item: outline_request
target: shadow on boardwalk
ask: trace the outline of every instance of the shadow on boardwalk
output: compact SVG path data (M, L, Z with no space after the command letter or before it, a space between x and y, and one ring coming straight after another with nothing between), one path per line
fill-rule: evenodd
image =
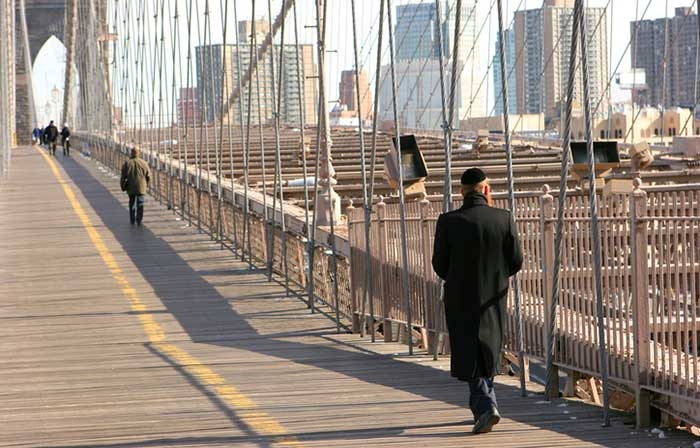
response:
M369 383L413 394L426 399L464 408L465 420L448 422L443 425L413 425L413 420L397 428L326 431L293 434L301 441L332 441L397 437L409 429L431 428L430 437L440 436L447 437L458 435L452 431L448 434L436 434L435 427L465 425L465 434L472 422L470 413L466 407L466 385L453 380L445 373L432 367L396 360L391 357L359 351L317 337L318 345L280 339L291 336L323 336L334 332L334 326L330 320L327 327L303 329L304 320L289 322L289 333L259 334L243 316L232 310L229 300L201 275L235 276L249 285L269 285L261 275L253 275L239 263L231 263L231 270L206 272L196 271L165 241L152 233L147 226L139 229L129 226L125 209L116 197L86 169L74 160L65 159L59 161L144 278L152 287L167 310L179 323L193 341L257 353L337 373ZM498 393L504 403L503 411L506 417L515 421L572 436L587 444L603 444L600 430L592 431L593 424L589 421L586 427L576 428L568 418L557 413L533 412L532 406L538 398L520 398L518 389L498 383ZM238 438L190 438L160 439L147 442L100 445L124 447L203 444L210 445L231 445L243 441ZM181 374L227 415L234 425L243 425L233 411L180 368ZM638 446L639 439L625 440L630 430L617 421L614 431L618 432L616 446ZM153 222L153 215L149 214L155 207L152 201L147 204L145 222ZM212 249L211 256L231 258L230 252ZM276 297L280 294L264 292L260 297ZM292 319L296 316L281 314L278 318ZM590 414L599 415L597 409L591 408ZM269 445L258 438L259 446ZM422 437L411 433L410 438ZM153 350L157 356L165 356ZM175 366L172 360L164 360ZM514 409L508 407L515 402Z

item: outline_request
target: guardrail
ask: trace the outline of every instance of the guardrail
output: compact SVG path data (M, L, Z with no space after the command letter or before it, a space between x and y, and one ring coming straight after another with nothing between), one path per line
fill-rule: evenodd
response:
M669 191L668 186L647 194L638 184L631 196L604 196L600 201L600 235L602 256L604 328L610 378L618 387L636 394L642 425L648 418L648 409L642 409L653 392L654 405L686 421L700 423L698 336L700 332L700 185L683 186L683 191ZM542 195L517 195L515 214L524 254L524 266L519 276L521 311L525 350L528 355L544 358L549 337L555 338L554 363L576 377L580 374L600 376L598 323L594 290L589 208L587 195L568 195L565 215L559 301L556 310L554 335L547 334L552 286L556 210L554 198L546 187ZM446 351L444 314L440 296L440 283L430 264L435 223L439 214L439 204L425 200L406 205L407 240L402 242L398 228L398 205L381 202L375 205L371 220L371 253L369 270L365 251L364 210L349 208L349 229L353 296L361 323L375 316L382 329L406 324L406 308L411 304L413 320L411 326L419 330L430 351ZM512 289L508 298L507 349L516 353L515 302ZM398 249L403 244L408 245L409 299L406 303L401 278L401 259ZM495 199L496 206L505 207L505 199ZM384 331L385 340L392 339L392 332ZM368 308L370 292L373 306Z

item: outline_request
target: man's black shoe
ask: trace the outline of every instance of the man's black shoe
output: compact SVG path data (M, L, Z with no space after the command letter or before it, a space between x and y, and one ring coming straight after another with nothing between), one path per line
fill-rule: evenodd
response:
M477 420L472 430L472 434L479 434L486 433L490 432L497 423L499 423L501 417L496 408L492 408L489 410L482 414Z

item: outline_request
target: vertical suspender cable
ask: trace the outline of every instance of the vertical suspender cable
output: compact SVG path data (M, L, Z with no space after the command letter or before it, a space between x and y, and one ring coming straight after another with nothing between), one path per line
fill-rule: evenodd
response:
M280 60L279 83L274 79L277 75L275 68L275 61L274 38L271 36L273 40L269 54L270 62L271 97L272 113L274 125L275 147L275 167L273 185L272 210L272 218L270 234L270 247L271 255L268 259L267 270L268 268L268 278L272 276L274 265L274 259L277 207L277 195L279 190L282 197L281 170L280 119L282 88L282 76L284 53L284 25L285 21L283 19L280 49ZM281 218L281 239L284 240L285 226L282 198L280 196ZM272 29L272 8L271 1L268 0L268 21L270 29ZM289 293L288 276L285 274L285 289L287 296ZM288 266L283 254L282 261L283 266ZM277 94L276 90L278 83L280 88L279 95ZM283 0L282 11L286 8ZM286 243L283 241L283 250Z
M158 14L158 2L156 1L153 6L154 30L152 34L150 21L144 20L147 27L147 38L144 42L144 49L151 41L153 37L153 52L147 51L148 62L145 65L147 71L146 78L152 80L150 88L147 92L147 98L151 105L147 123L147 138L151 152L149 159L149 163L154 166L156 175L154 185L151 191L158 201L161 202L160 190L160 163L160 146L159 148L160 129L154 130L156 110L156 99L155 94L157 78L155 73L158 62L158 43L157 30L159 17ZM155 158L153 155L153 148L155 148ZM148 10L146 13L148 18ZM148 83L146 87L148 90Z
M138 40L138 54L137 59L139 64L138 69L140 70L139 77L137 81L137 104L139 129L138 136L138 145L142 145L144 142L144 120L146 116L144 109L144 102L145 92L144 85L147 78L145 74L146 65L145 61L146 57L146 4L147 4L146 0L142 0L140 5L142 5L140 14L137 20L140 25L140 37Z
M392 0L386 0L387 4L388 34L389 38L391 75L392 85L392 102L394 117L395 132L399 179L399 198L400 238L403 243L401 246L402 264L402 292L404 299L406 308L409 355L413 354L412 320L411 303L411 294L408 272L408 256L406 224L405 208L404 179L403 167L401 161L401 141L400 124L398 112L398 108L395 59L394 34L392 19ZM461 0L457 0L458 15L461 4ZM453 78L453 86L456 81ZM455 43L456 48L459 44ZM453 101L453 94L451 100Z
M215 104L216 90L213 63L213 47L211 41L211 24L209 10L209 0L206 0L204 14L204 46L208 52L209 72L209 80L208 87L211 100L211 111L207 113L207 121L209 121L209 114L211 114L211 122L214 139L215 165L217 163L219 151L219 147L217 139L216 122L217 124ZM209 123L204 125L205 135L206 160L207 188L207 201L209 221L209 234L211 239L214 240L214 218L212 202L211 161L209 135ZM207 105L207 101L205 101L205 108ZM204 75L203 79L208 76Z
M445 81L445 68L444 39L441 25L443 18L441 7L442 0L435 0L435 8L437 27L439 72L439 81L441 100L441 113L444 144L444 153L446 172L444 179L442 212L449 212L452 208L452 184L451 171L452 133L447 111ZM433 320L433 326L435 331L434 340L434 351L433 355L434 361L438 359L442 321L437 310L442 300L438 303L434 303ZM439 285L440 294L444 294L444 281L440 280Z
M660 144L664 146L664 135L666 99L667 79L668 53L669 42L668 33L668 27L669 23L668 14L668 0L665 1L664 26L664 46L662 64L662 85L661 92L662 90L661 107L660 140ZM669 130L669 137L670 135L670 128Z
M279 167L277 173L279 189L280 211L281 220L280 224L282 231L282 259L284 275L284 288L287 295L289 295L289 260L287 260L287 226L284 215L284 186L282 182L282 158L280 145L277 142L277 163ZM284 60L285 56L284 39L284 25L286 18L283 18L280 30L280 60L279 79L277 83L279 90L277 94L277 123L281 119L282 107L282 87L284 79ZM293 3L295 0L282 0L282 10L279 16L284 17L285 11L289 8L285 5L285 1ZM279 130L275 138L279 139ZM276 127L279 129L279 123ZM272 29L272 24L269 28Z
M164 10L165 0L160 0L160 13L155 16L160 18L161 33L158 39L157 27L158 23L156 18L156 27L155 31L156 39L156 50L158 47L158 41L160 45L160 54L158 58L158 113L157 148L160 150L162 140L163 112L163 67L165 56L164 31L165 19ZM158 185L160 187L160 171L164 171L165 167L161 160L159 152L156 157ZM166 191L165 200L169 208L169 195L168 180L166 179L165 189ZM163 149L165 160L167 164L167 156L168 144L164 144ZM162 188L159 187L158 196L162 201Z
M273 129L275 140L274 167L272 197L272 213L269 227L268 256L266 266L268 278L271 279L273 274L274 261L277 208L278 168L279 130L278 111L276 101L276 89L274 56L275 52L274 36L271 34L271 40L269 52L270 78L271 87L269 94L271 95L270 102L270 106L273 123ZM267 0L268 12L268 24L271 31L272 29L272 8L271 1ZM282 9L284 10L284 0L283 1ZM265 91L267 92L267 82Z
M216 239L220 239L220 248L223 249L223 241L220 234L221 224L221 209L220 205L221 195L221 169L220 158L221 148L217 133L217 126L216 92L217 88L223 88L217 84L215 76L211 25L210 2L206 0L204 16L205 16L204 35L205 43L209 56L209 71L210 81L209 86L212 104L211 105L212 128L214 144L214 174L217 181L217 219L215 224L214 219L214 213L212 204L211 169L209 144L208 131L207 134L207 182L210 236L213 241L216 233ZM225 58L225 48L222 46L222 57Z
M223 40L224 56L224 67L222 70L222 76L224 84L222 89L221 126L223 129L223 120L225 115L227 119L229 170L231 190L231 212L232 240L234 253L239 250L239 246L236 217L237 213L236 196L234 185L235 174L234 169L233 135L232 130L232 119L229 115L224 102L224 98L230 94L231 87L229 83L231 76L228 75L226 68L226 55L230 54L227 45L229 3L225 1L225 6L223 6L224 0L220 0L220 9L224 11L222 18L222 26L224 38ZM221 149L223 158L223 130L222 133L222 140ZM240 59L240 55L236 51L236 57ZM240 106L241 99L239 96L238 102ZM234 29L237 22L234 21ZM242 138L242 131L240 136ZM238 48L236 43L236 49Z
M247 225L248 233L247 231L248 254L249 268L252 268L252 258L251 227L249 211L249 201L248 196L249 178L250 139L252 115L252 87L253 83L252 76L248 83L247 117L246 124L246 143L244 149L244 177L245 181L244 186L245 203L244 212L244 234L246 234L245 230ZM253 44L253 35L248 43L249 46L249 65L253 63L255 48ZM251 17L255 18L255 0L251 0L252 6ZM239 86L241 85L240 68L239 70ZM254 33L255 26L253 22L252 27Z
M372 199L368 195L368 188L366 158L366 152L363 129L362 102L359 79L360 69L360 63L357 34L356 0L351 0L351 16L353 36L354 71L356 102L355 109L357 113L358 125L358 132L360 147L360 155L362 183L363 205L365 212L369 209ZM363 296L360 319L361 320L360 331L363 338L366 330L365 320L366 318L366 293L367 287L371 280L370 231L369 220L366 219L364 228L365 242L365 277L363 289ZM371 332L374 333L374 328L372 323Z
M227 45L228 15L228 7L229 3L225 2L222 19L222 27L223 41L222 45L221 94L220 114L219 143L219 150L217 158L217 210L218 234L221 248L223 249L224 245L224 240L222 218L222 199L223 189L222 185L223 171L222 161L223 157L224 141L224 98L228 91L227 59L228 51ZM229 163L231 178L231 187L232 201L235 202L235 193L233 189L233 160L231 154L230 116L227 114L229 125L228 127L229 135L228 141L229 145ZM235 242L236 238L235 231L232 238L235 248ZM233 225L235 229L235 211L233 217ZM235 210L235 204L232 204L232 209ZM221 8L222 0L219 4Z
M168 143L166 146L166 169L167 185L166 183L167 194L166 203L167 209L175 211L174 200L175 196L174 189L174 148L176 132L175 97L174 81L176 77L176 63L174 50L176 46L173 34L172 26L174 19L172 16L171 0L167 0L167 16L165 10L163 10L163 22L168 21L168 39L171 46L168 53L165 52L165 44L163 44L163 52L164 64L166 59L166 55L172 54L171 64L170 72L166 72L165 83L166 110L165 111L165 124L168 130ZM163 30L163 41L165 38L165 34Z
M381 70L384 16L385 2L380 0L379 23L377 46L377 57L375 71L375 93L373 107L372 136L370 160L369 190L368 197L373 199L374 195L377 144L379 101L379 89L381 81ZM368 285L362 291L367 297L370 310L370 316L371 342L375 342L375 337L374 296L374 288L371 252L367 250L366 259L366 276ZM364 216L365 220L365 238L368 239L367 234L371 225L372 201L370 200L365 210Z
M252 268L252 253L249 220L249 199L248 195L249 185L249 154L250 126L252 95L252 81L248 83L247 110L247 117L244 130L243 105L243 94L238 97L241 140L243 156L244 190L244 196L242 228L242 241L241 260L245 262L246 246L248 255L249 268ZM242 90L241 70L242 60L242 56L239 39L241 34L237 34L235 47L237 64L237 82L239 91ZM233 2L234 10L234 22L238 24L238 17L237 2ZM249 51L250 57L252 61L252 45L250 45ZM253 9L255 4L253 1Z
M183 197L184 191L182 185L182 145L180 133L181 127L177 97L178 98L177 86L178 74L181 76L181 59L178 59L180 54L179 47L179 12L177 0L170 0L174 5L173 18L170 37L172 41L172 64L173 70L171 90L171 113L173 124L173 133L171 133L171 145L177 140L177 157L178 161L177 165L178 185L178 196L179 201L178 206L180 213L184 213L183 206ZM172 194L171 203L173 212L176 213L174 186L174 175L171 170L171 190ZM171 154L171 164L172 162L172 152ZM174 163L172 169L175 170Z
M438 24L437 28L439 71L439 80L441 100L442 127L443 131L444 145L444 154L446 166L446 172L444 180L443 195L443 204L442 211L446 212L452 209L451 162L452 143L451 145L452 135L451 126L448 120L445 85L445 70L444 39L441 25L443 20L441 8L442 0L435 0L435 19ZM454 103L451 101L453 107Z
M195 140L195 154L196 174L197 210L196 215L198 232L202 231L201 195L202 191L202 151L208 151L205 139L206 134L205 129L207 117L206 96L206 77L202 72L202 76L197 78L202 80L202 86L197 85L198 97L202 101L198 101L199 111L199 138ZM201 33L201 29L199 17L199 2L195 2L195 16L197 27L197 39L201 49L200 54L202 70L206 70L206 66L203 61L205 57ZM199 143L199 148L197 145L197 140Z
M164 170L166 178L166 206L168 210L174 210L173 173L173 164L175 132L174 103L174 97L170 88L172 84L170 77L175 78L175 62L174 59L170 61L170 70L166 70L165 77L162 81L164 88L165 103L163 111L164 119L162 121L167 130L167 139L168 143L165 146L165 165ZM171 33L171 13L170 0L165 0L162 12L163 21L162 38L162 52L163 64L167 64L168 60L167 56L172 52L172 48L166 48L165 41L165 24L167 20L168 38L169 44L174 47L174 42ZM165 4L167 4L167 16L166 13Z
M332 167L331 162L330 148L332 143L330 125L328 117L328 106L325 82L325 54L327 30L327 12L329 0L317 0L317 19L319 19L319 4L323 1L322 26L316 30L320 33L319 44L319 83L321 95L323 99L322 106L324 126L323 128L325 145L324 157L325 167L328 197L329 213L331 261L331 271L333 287L333 302L335 309L336 330L340 333L339 292L337 270L337 259L335 235L335 222L332 186L334 181L332 177L335 171Z
M608 360L605 333L605 328L603 304L600 239L599 235L597 195L595 181L595 170L591 116L588 68L587 39L585 23L585 13L580 13L579 18L579 23L581 50L581 64L583 79L583 99L586 134L587 156L589 183L591 226L591 239L593 243L593 260L596 306L597 310L600 365L603 387L603 426L610 427L609 404ZM576 0L582 4L584 0Z
M183 183L185 190L185 208L189 226L191 227L193 223L192 207L190 197L189 150L189 141L190 143L188 122L191 118L193 136L192 140L196 157L196 117L198 114L194 107L195 102L192 93L191 82L192 76L192 7L194 0L189 0L187 16L187 47L186 92L187 98L186 107L189 106L190 113L185 113L184 154L184 158ZM186 214L183 208L183 217Z
M251 65L255 60L255 73L257 112L257 116L261 163L261 171L263 199L263 209L264 231L266 266L270 263L271 251L270 241L273 236L273 231L271 233L269 216L267 186L265 149L263 127L263 122L267 117L263 115L263 107L261 97L260 75L259 73L260 69L258 65L257 34L255 17L253 15L252 24L252 45L255 50L253 55L254 59L250 61ZM271 273L268 271L268 280L271 281ZM263 90L266 90L267 84L266 82ZM267 106L264 110L267 111Z
M452 189L451 184L452 175L451 170L452 137L454 124L455 99L457 79L459 75L459 58L461 26L461 18L462 0L457 0L455 7L455 18L454 41L452 55L452 65L450 89L448 117L448 121L445 136L445 150L446 154L445 167L446 188L445 193L451 206Z
M503 107L504 136L505 142L508 195L509 208L513 219L515 220L517 213L514 195L513 170L511 138L509 126L509 112L507 71L505 55L505 46L506 32L503 26L503 19L502 0L498 0L499 52L501 60L501 83ZM512 279L513 294L514 298L518 360L520 365L519 374L521 392L521 396L527 396L525 372L525 362L520 295L518 278L517 273Z
M324 42L320 39L323 33L320 20L321 12L319 0L315 0L317 37L318 56L319 60L318 69L318 88L317 117L317 126L315 156L314 187L314 204L312 216L311 235L309 246L309 274L310 280L307 286L309 298L311 305L311 312L315 313L314 271L315 255L315 234L318 214L317 210L319 190L319 181L322 126L326 138L329 137L326 126L325 101L325 92L323 76L323 46ZM325 21L323 25L325 28Z
M313 243L310 239L309 200L307 159L305 135L305 97L304 92L306 80L302 79L303 72L300 60L297 9L296 1L293 6L295 48L297 71L297 89L299 93L299 115L300 137L300 146L302 161L303 182L304 208L305 224L304 235L306 239L305 244L305 249L307 252L307 260L309 248L313 251ZM313 280L309 274L310 270L306 268L305 272L307 285ZM309 309L313 306L313 301L311 296L307 295Z
M547 335L548 335L546 359L547 374L545 388L545 397L548 401L553 397L558 397L559 389L559 379L554 370L555 330L557 317L556 312L560 292L559 283L559 278L561 267L562 242L567 190L567 180L570 156L571 124L574 88L576 80L575 69L578 37L580 21L579 17L582 13L582 0L577 0L574 7L571 39L571 43L565 112L563 139L558 202L556 231L555 235L554 260L552 278L552 298L550 304L548 327Z
M614 39L612 38L613 34L613 8L614 2L610 1L610 30L608 36L610 36L610 40L608 54L608 65L612 62L613 49L613 45ZM611 131L612 125L612 101L608 100L608 112L607 123L606 138L610 138ZM610 75L609 71L606 76ZM638 1L634 2L638 5ZM632 92L634 89L633 85ZM601 101L603 99L601 96ZM633 74L634 77L634 71Z

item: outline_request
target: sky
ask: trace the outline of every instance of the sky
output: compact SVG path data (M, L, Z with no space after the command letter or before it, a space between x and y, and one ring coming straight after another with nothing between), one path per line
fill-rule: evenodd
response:
M610 76L619 62L619 71L624 72L630 69L630 55L627 47L630 37L630 23L637 18L652 19L673 15L676 7L691 6L696 10L696 0L587 0L587 7L606 7L610 56ZM354 67L351 0L330 0L327 39L327 85L330 99L337 98L340 72ZM175 0L180 16L176 34L180 40L182 60L186 61L187 27L187 8L192 4L193 12L191 45L195 46L205 42L197 34L203 35L205 10L209 5L211 43L223 42L224 0ZM53 39L44 46L34 66L35 101L39 112L46 109L46 104L53 86L63 89L65 50L59 40ZM495 37L498 29L496 0L463 0L476 3L475 17L477 30L482 29L479 44L480 58L476 70L482 72L478 79L486 75L489 93L483 114L491 112L493 104L492 73L485 74L495 51ZM359 55L361 67L373 78L375 70L379 7L379 0L356 0ZM300 41L304 43L314 43L316 30L312 26L315 22L314 0L297 0L298 7L297 12ZM252 15L252 1L236 0L228 3L228 18L227 43L233 43L235 38L234 13L234 3L239 20L251 19ZM503 0L505 14L504 21L510 26L516 10L540 8L544 0ZM255 6L255 18L268 19L268 1L258 0ZM185 79L185 67L176 60L174 66L181 68L180 72L172 70L172 58L166 58L166 67L169 73L178 73L179 83ZM285 39L287 43L294 42L293 27L293 16L291 12L286 23ZM154 16L153 7L161 4L158 0L146 0L148 17ZM408 3L432 3L434 0L394 0L393 6ZM165 16L174 17L175 2L166 2ZM281 0L270 0L274 17L282 4ZM172 41L172 33L166 28L165 45L169 46ZM382 64L388 63L386 33ZM121 35L125 34L120 20L116 20L116 32ZM613 94L614 99L622 100L626 95L617 89ZM114 10L109 15L114 18ZM139 2L129 2L133 5Z

